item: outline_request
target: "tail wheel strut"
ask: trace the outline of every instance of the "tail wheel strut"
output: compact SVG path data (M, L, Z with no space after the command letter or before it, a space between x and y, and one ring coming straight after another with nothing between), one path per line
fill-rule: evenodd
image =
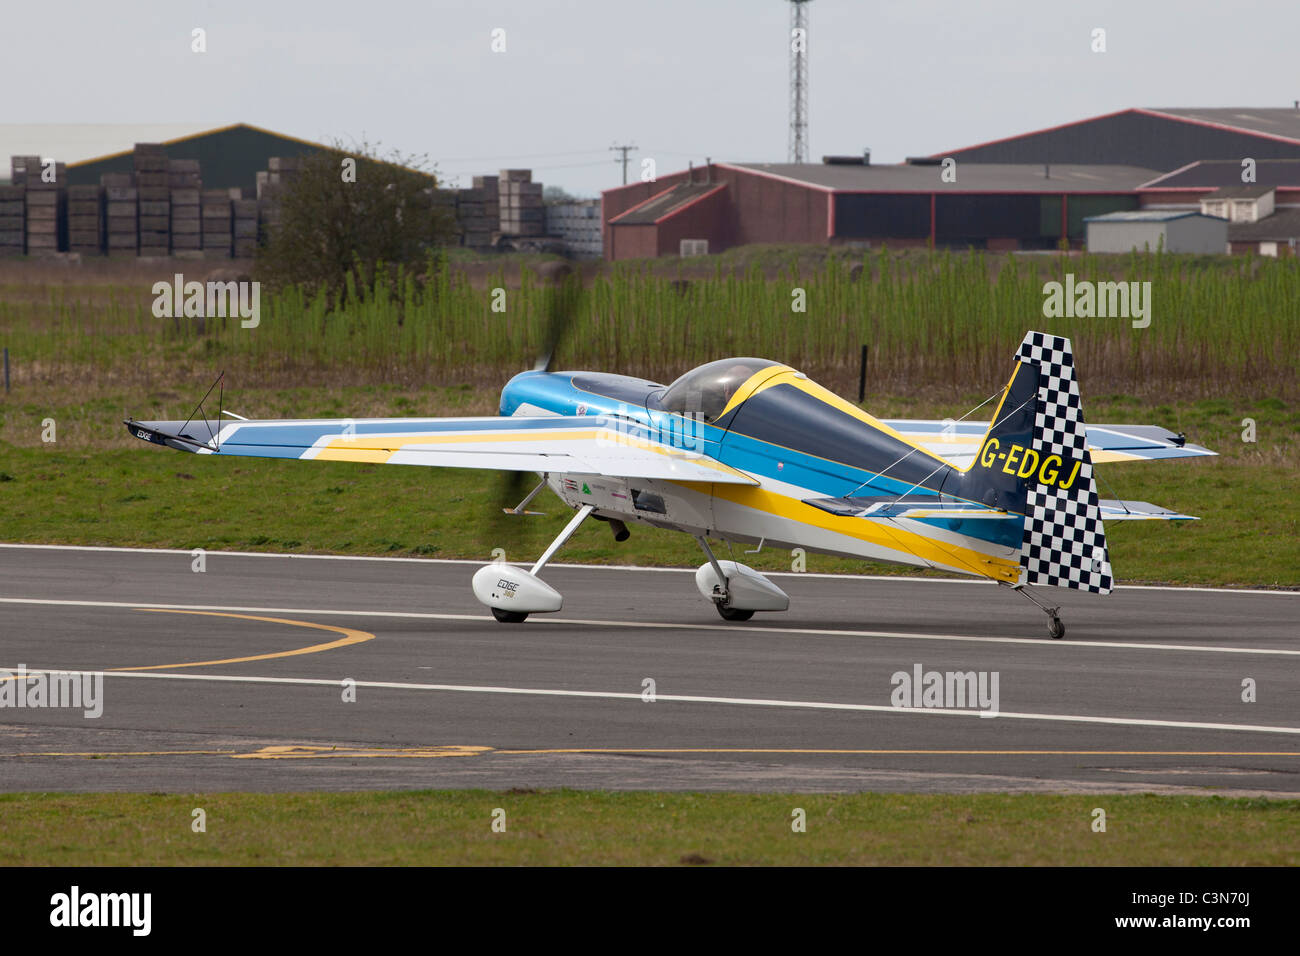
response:
M1027 590L1027 586L1023 584L1007 585L1020 594L1049 616L1048 632L1051 639L1056 640L1062 639L1065 634L1065 627L1059 616L1060 606L1050 606L1040 601Z

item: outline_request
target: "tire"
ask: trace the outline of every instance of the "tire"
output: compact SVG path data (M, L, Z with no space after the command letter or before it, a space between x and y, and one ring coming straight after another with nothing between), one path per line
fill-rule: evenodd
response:
M528 613L503 610L492 606L491 610L494 617L499 623L523 623L528 618Z
M716 607L721 617L725 620L733 622L740 622L747 621L753 617L754 611L747 609L740 609L728 607L718 604Z
M1063 638L1065 633L1065 628L1063 622L1058 618L1052 618L1049 624L1049 636L1054 640L1059 640Z

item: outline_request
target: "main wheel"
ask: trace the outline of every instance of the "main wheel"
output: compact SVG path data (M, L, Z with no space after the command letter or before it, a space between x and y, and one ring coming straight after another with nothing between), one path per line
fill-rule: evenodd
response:
M1065 633L1065 628L1063 623L1059 617L1052 617L1049 624L1049 634L1052 640L1057 640L1062 639Z
M718 603L716 606L721 617L725 620L735 622L741 622L749 620L755 612L751 609L740 609L728 607Z
M491 610L496 620L502 623L523 623L528 618L528 613L503 610L492 606Z

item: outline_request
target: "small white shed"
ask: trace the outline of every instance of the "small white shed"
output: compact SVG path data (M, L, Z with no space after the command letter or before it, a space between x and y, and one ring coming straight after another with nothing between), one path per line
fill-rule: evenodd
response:
M1162 248L1165 252L1178 253L1220 254L1228 252L1227 219L1210 216L1195 211L1179 209L1144 209L1116 212L1086 218L1087 250L1097 253L1126 253L1132 251L1155 251Z

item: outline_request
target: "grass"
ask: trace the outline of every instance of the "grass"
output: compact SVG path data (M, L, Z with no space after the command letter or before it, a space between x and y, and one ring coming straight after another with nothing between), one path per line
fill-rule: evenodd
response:
M130 438L119 423L127 392L82 399L66 390L49 390L40 401L0 404L0 511L5 515L4 540L19 542L490 559L492 548L503 547L511 560L530 560L538 556L571 514L548 492L536 502L546 517L495 520L502 484L497 475L480 472L342 463L199 457L153 447ZM1186 431L1191 439L1221 452L1222 458L1099 466L1102 496L1145 500L1202 517L1195 523L1133 522L1108 527L1112 563L1120 582L1300 587L1300 534L1294 504L1294 477L1299 457L1300 407L1277 399L1176 402L1152 408L1123 395L1102 395L1084 406L1093 421L1158 423ZM226 404L254 417L485 414L495 406L495 393L477 389L382 387L245 391ZM680 534L637 525L629 542L617 545L605 526L588 521L560 553L561 561L696 567L702 560L694 542ZM916 396L867 403L878 415L940 418L962 412L979 398L958 406ZM806 571L916 574L916 569L808 555ZM140 417L184 417L190 409L172 393L157 393L131 408ZM791 570L790 554L769 548L755 556L735 548L735 558L762 570ZM57 443L41 443L41 422L49 416L57 420ZM1254 417L1259 442L1241 442L1241 420Z
M23 838L0 843L0 865L497 865L836 865L1293 866L1300 862L1300 801L1152 795L1096 795L770 794L466 790L368 793L137 795L10 794L0 796L0 825ZM192 809L206 811L206 833L191 832ZM1107 832L1092 832L1093 809L1106 810ZM794 833L791 824L795 807L806 813L806 832ZM493 810L505 810L505 832L492 832Z
M1224 258L1213 263L1176 255L987 257L978 253L827 255L812 259L796 249L752 257L749 267L718 260L710 276L693 263L681 265L685 279L666 273L663 262L616 263L590 275L574 328L556 357L560 366L618 370L666 381L697 363L729 354L755 354L790 362L833 389L849 394L856 387L860 346L869 345L868 379L873 391L896 392L925 387L981 388L1005 379L1011 353L1030 327L1072 336L1084 381L1133 394L1189 396L1252 388L1292 395L1300 366L1300 259ZM18 382L76 382L97 388L125 382L146 391L227 369L236 378L263 386L309 383L418 385L428 382L486 384L514 371L542 351L546 323L543 290L529 261L509 261L494 273L454 262L360 290L345 308L330 311L325 300L295 291L264 297L260 327L246 331L236 319L156 318L151 278L137 266L119 282L95 272L83 283L24 282L20 274L0 273L0 343L10 348ZM1044 283L1069 271L1079 279L1152 282L1151 327L1133 330L1128 319L1044 319ZM506 288L506 312L492 312L490 291ZM806 312L792 311L792 291L806 291ZM170 281L175 267L159 265L154 279Z
M698 362L730 353L768 355L796 364L841 394L856 394L859 343L870 342L867 409L883 417L959 417L1004 383L1013 349L1027 327L1051 328L1074 336L1089 420L1164 424L1222 453L1218 460L1100 466L1101 495L1150 501L1204 518L1191 526L1132 522L1109 529L1113 564L1120 581L1294 587L1300 583L1300 538L1293 495L1300 428L1300 261L1158 256L1077 257L875 252L855 258L826 250L779 247L735 252L715 261L617 263L586 269L588 296L559 364L634 373L667 381ZM240 330L237 322L155 319L149 306L154 265L94 263L78 278L38 264L0 266L0 341L13 352L14 390L0 401L0 502L8 541L486 558L495 546L521 558L538 555L567 515L551 497L547 518L487 523L500 504L496 475L408 468L184 457L132 441L118 423L126 410L143 419L185 418L220 368L228 369L223 405L253 418L495 414L499 386L540 348L543 321L535 257L450 264L426 276L401 275L395 295L373 290L339 313L294 292L267 304L258 330ZM1153 281L1153 325L1136 331L1125 320L1042 320L1042 283L1068 269L1082 276ZM620 547L601 525L582 528L561 554L566 560L695 566L696 545L679 535L641 527ZM809 555L809 571L911 571ZM762 570L789 569L790 555L770 550L743 559ZM497 283L508 289L506 314L491 313L487 294ZM790 289L807 288L808 312L790 312ZM40 441L45 420L56 421L57 443ZM1255 420L1258 442L1241 441L1247 418Z

